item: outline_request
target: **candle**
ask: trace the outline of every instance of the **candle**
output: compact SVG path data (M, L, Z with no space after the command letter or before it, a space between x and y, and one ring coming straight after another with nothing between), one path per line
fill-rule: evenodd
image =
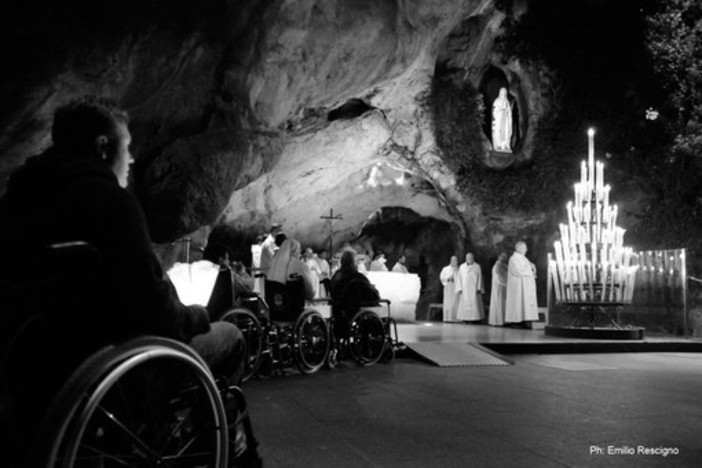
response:
M604 208L605 210L609 209L609 195L611 187L608 184L604 186Z
M597 164L597 177L596 182L597 190L600 194L602 191L603 184L604 178L603 173L604 163L598 161Z
M601 261L603 265L603 269L606 266L607 262L607 247L603 245L600 256L600 261Z
M589 223L591 222L591 209L590 200L588 199L585 206L584 221L584 222Z
M593 265L596 265L597 263L597 246L595 241L593 240L592 244L591 242L591 247L592 259Z
M584 186L585 184L586 186L587 181L586 176L587 178L587 168L585 160L581 161L581 171L580 184Z
M596 221L598 229L599 231L599 227L602 221L602 204L598 203L597 202L596 209Z
M618 213L618 207L615 203L615 205L613 205L613 210L611 220L611 226L614 227L616 226L617 217Z
M588 158L589 180L588 180L590 187L594 186L594 138L595 131L593 128L589 128L587 133L588 135Z

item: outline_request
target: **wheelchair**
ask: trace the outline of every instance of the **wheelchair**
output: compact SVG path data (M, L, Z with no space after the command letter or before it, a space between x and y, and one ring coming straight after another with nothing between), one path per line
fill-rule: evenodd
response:
M396 321L391 317L390 300L382 299L375 303L363 303L358 311L348 320L343 310L335 310L329 321L330 337L330 348L326 364L328 368L335 368L343 357L350 357L361 366L371 366L379 361L390 362L394 359L396 350L399 345ZM379 312L386 308L386 314L382 318Z
M93 467L170 467L189 468L200 467L223 468L233 466L260 466L260 461L256 449L257 445L241 388L229 385L224 379L215 379L204 360L186 344L167 338L144 336L99 349L77 365L66 369L69 377L56 382L60 389L53 397L45 414L36 414L41 420L37 429L32 428L34 440L21 439L22 453L14 447L9 459L22 467L74 468ZM36 337L49 330L44 316L38 314L25 316L22 312L24 300L2 284L2 288L1 296L11 302L9 316L15 318L11 333L8 327L0 355L0 395L8 404L4 406L3 423L18 422L23 415L12 396L19 397L17 391L40 382L40 377L33 378L21 387L16 386L19 375L34 375L41 370L25 370L24 351L36 345ZM229 428L236 430L236 440L230 441ZM31 404L32 400L25 400L23 405Z
M314 306L316 301L308 301L312 306L306 306L302 279L294 279L284 284L265 280L265 299L256 294L252 294L237 298L238 305L221 316L220 320L235 324L242 332L246 341L248 352L245 368L244 380L255 376L268 377L276 373L285 375L286 369L295 366L302 374L312 374L322 368L326 362L330 339L325 318Z
M50 406L28 455L18 454L24 460L16 460L18 466L55 468L110 467L202 467L223 468L233 466L257 466L260 460L256 451L256 442L243 393L239 387L228 385L223 379L215 380L205 362L189 346L171 339L156 337L139 337L116 346L108 346L89 356L66 380ZM229 427L237 428L236 442L232 445L229 439Z

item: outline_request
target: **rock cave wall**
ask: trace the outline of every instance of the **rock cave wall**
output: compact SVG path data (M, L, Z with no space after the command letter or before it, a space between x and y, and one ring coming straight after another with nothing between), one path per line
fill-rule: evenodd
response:
M457 177L474 150L482 165L498 169L532 159L533 139L545 106L539 88L539 74L532 65L505 60L494 47L504 16L492 0L326 1L273 2L250 0L161 6L127 1L116 18L103 15L109 5L103 1L84 11L75 4L41 4L43 14L32 20L33 6L13 7L0 25L6 28L8 37L24 47L5 51L19 62L15 72L3 77L2 96L9 104L0 110L4 130L0 137L0 191L4 189L9 173L30 155L46 147L51 114L58 105L86 92L110 96L130 111L135 154L138 158L131 187L144 203L155 243L167 243L200 230L218 229L234 242L250 239L274 221L282 223L289 235L318 250L327 246L329 229L322 217L332 209L344 218L334 223L335 247L346 241L361 241L394 254L405 251L412 267L433 279L452 253L476 252L487 275L497 252L521 236L536 236L546 217L518 212L493 213L461 189ZM475 101L483 75L491 66L502 70L520 104L520 150L503 162L491 160L490 143L476 118ZM399 241L398 223L381 223L388 233L363 231L377 211L396 207L411 215L412 241ZM437 120L452 121L453 137L471 142L468 154L448 154L439 137ZM448 105L437 106L437 95L448 86L462 91L458 99L473 99L460 115ZM422 319L424 306L438 298L436 279L423 295L417 316Z

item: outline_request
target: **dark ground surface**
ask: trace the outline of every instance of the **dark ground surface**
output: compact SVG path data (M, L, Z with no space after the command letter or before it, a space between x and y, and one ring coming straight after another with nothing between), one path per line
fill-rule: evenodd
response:
M702 466L702 394L702 354L678 352L658 353L554 354L525 354L512 356L516 364L508 366L436 367L404 355L392 363L363 368L347 361L333 371L324 370L308 377L291 370L288 376L247 382L244 387L266 467L464 467L468 466L507 467L656 466ZM672 449L672 454L640 454L639 449Z

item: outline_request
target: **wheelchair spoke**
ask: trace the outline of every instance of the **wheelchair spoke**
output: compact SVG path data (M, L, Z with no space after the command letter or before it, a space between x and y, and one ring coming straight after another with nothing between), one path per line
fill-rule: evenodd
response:
M223 468L227 462L226 413L216 383L203 362L182 344L159 338L146 338L108 350L81 366L70 381L78 383L62 390L50 418L45 455L38 454L36 466L56 468L60 466L116 468L122 467Z
M150 457L158 459L161 456L155 451L147 444L136 434L119 421L115 416L101 406L97 409L105 416L124 434L133 442L140 448Z

